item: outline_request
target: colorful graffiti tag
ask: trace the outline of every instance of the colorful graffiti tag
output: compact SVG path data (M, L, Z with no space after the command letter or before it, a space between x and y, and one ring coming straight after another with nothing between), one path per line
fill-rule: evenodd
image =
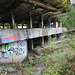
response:
M13 58L14 60L17 59L17 61L20 61L20 59L23 59L25 56L27 56L27 42L26 41L19 41L19 42L15 42L15 43L9 43L9 44L3 45L0 47L0 59L1 61L3 60L4 61L6 59L9 60ZM11 58L11 57L13 57ZM18 57L20 57L18 58ZM21 58L19 59L19 58ZM3 59L1 60L1 59ZM12 62L12 61L11 62Z
M2 42L1 38L2 34L0 32L0 45Z
M0 51L0 60L2 58L6 59L10 57L12 55L13 56L15 52L16 54L17 55L21 55L21 53L25 53L24 52L22 48L19 48L21 49L12 47L9 49L7 49L7 51L2 50L4 51ZM17 50L19 51L16 51Z
M14 39L18 39L19 38L15 35L14 35L12 36L11 36L3 38L2 42L3 41L7 41L8 42Z

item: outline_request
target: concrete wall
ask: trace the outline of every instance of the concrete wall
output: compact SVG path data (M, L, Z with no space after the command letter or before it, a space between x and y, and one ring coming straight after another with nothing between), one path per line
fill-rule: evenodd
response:
M20 40L23 40L33 38L45 36L50 35L61 33L63 33L63 31L67 31L67 29L65 28L47 28L43 29L39 28L34 28L36 29L32 29L18 30L0 30L0 44L8 43L13 42Z
M14 30L8 30L10 29L7 30L3 29L5 30L0 30L0 63L9 63L18 62L22 62L23 61L26 56L27 58L27 43L26 39L36 38L39 37L51 35L56 34L63 33L63 31L67 31L67 29L65 28L47 28L43 29L39 28L34 28L36 29L26 29L22 30L24 29L20 30L16 30L12 29Z
M23 61L26 56L27 58L27 41L26 40L24 41L20 41L12 43L6 44L0 46L0 63L8 63L21 62Z

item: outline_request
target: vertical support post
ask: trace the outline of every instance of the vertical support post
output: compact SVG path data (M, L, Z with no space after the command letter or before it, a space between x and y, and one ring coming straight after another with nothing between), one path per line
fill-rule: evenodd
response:
M18 24L16 22L16 27L18 30Z
M62 22L60 22L60 28L62 28Z
M43 18L43 14L42 17L42 29L44 27Z
M23 23L22 25L22 30L23 28Z
M42 36L42 45L44 48L44 36ZM43 14L42 17L42 29L44 25L43 20Z
M56 28L58 28L58 22L56 22Z
M44 36L42 36L42 45L44 48Z
M32 12L30 10L30 27L32 30ZM33 46L33 39L31 39L32 51L34 47Z
M15 28L15 21L14 16L12 11L11 10L11 14L12 20L11 29Z
M57 34L55 34L55 41L57 41L58 37L57 39Z
M47 27L50 28L51 19L49 15L48 17L47 22Z
M51 42L52 38L51 40L51 35L49 35L48 38L48 43Z
M50 29L51 27L51 17L50 19Z
M3 24L3 30L4 28L4 22Z
M34 48L33 43L33 39L31 39L32 45L32 51Z
M30 28L32 28L32 13L30 11Z
M62 39L62 33L60 33L60 39Z

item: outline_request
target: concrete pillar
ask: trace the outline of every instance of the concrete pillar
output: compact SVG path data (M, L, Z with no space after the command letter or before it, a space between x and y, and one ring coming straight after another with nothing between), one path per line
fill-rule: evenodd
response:
M44 27L43 18L43 14L42 17L42 29Z
M62 39L62 33L60 33L60 39Z
M58 28L58 22L56 22L56 28Z
M48 16L47 25L48 28L50 28L51 20L50 16Z
M23 28L23 23L22 25L22 30Z
M18 30L18 24L16 22L16 27Z
M62 28L62 23L60 21L60 28Z
M12 21L11 25L11 29L15 28L15 21L14 16L12 10L11 12Z
M44 36L42 36L42 45L44 48ZM44 27L43 18L43 14L42 17L42 29Z
M48 37L48 43L51 42L52 39L50 34Z
M50 19L50 29L51 27L51 17Z
M32 28L32 13L30 11L30 28Z
M32 12L30 10L30 27L32 30ZM33 44L33 39L31 39L32 51L34 47Z
M3 24L3 30L4 28L4 22Z
M58 37L56 33L55 35L55 41L59 40L58 39Z

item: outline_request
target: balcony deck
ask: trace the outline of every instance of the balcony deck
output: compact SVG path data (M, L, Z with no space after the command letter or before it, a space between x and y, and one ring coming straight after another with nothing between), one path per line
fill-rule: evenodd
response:
M32 29L24 29L20 30L22 29L17 30L11 29L13 30L8 29L0 30L0 44L8 43L17 41L22 40L24 40L34 38L45 36L56 34L63 33L63 32L67 32L67 29L65 28L42 28L44 29L40 28L34 28Z

